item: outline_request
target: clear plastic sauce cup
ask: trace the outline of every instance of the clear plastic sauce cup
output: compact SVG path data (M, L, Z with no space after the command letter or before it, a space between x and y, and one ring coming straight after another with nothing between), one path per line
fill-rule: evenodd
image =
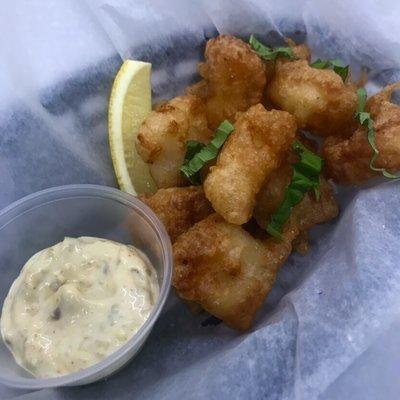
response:
M38 251L62 241L64 237L90 236L108 239L138 247L148 256L158 274L160 293L151 315L135 335L115 352L96 364L81 371L60 377L44 379L36 378L17 364L5 344L1 340L0 347L0 383L15 387L31 389L88 384L111 375L129 361L139 350L144 343L160 313L167 298L170 286L172 271L172 253L170 241L165 229L154 213L144 204L135 197L112 188L93 185L70 185L45 190L26 197L10 205L0 212L0 297L2 305L12 284L29 258Z

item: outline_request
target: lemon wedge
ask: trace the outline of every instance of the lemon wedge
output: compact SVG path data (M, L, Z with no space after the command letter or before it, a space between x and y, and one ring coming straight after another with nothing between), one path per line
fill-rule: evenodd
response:
M126 60L122 65L115 78L110 96L108 120L109 124L109 139L112 161L120 189L134 195L142 193L155 192L156 186L150 174L148 166L137 153L135 143L140 125L145 118L151 111L151 63L131 60Z

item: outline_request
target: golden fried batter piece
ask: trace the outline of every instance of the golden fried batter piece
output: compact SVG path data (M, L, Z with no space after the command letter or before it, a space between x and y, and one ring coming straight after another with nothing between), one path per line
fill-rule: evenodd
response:
M314 225L328 221L337 215L338 209L331 186L322 177L321 184L321 197L318 202L310 193L294 208L289 220L285 225L282 235L284 241L278 241L270 237L264 241L255 239L241 227L224 221L219 215L213 214L196 224L178 238L173 247L174 257L174 268L173 283L180 297L186 300L199 303L204 309L222 320L232 328L240 330L248 329L256 312L272 288L278 271L290 254L294 245L306 251L307 231ZM279 206L283 196L274 194L273 207L267 203L272 201L266 196L266 208L275 211ZM264 226L270 215L263 214L261 207L257 216L259 224ZM281 178L286 184L288 172ZM282 188L286 185L274 183Z
M276 61L267 61L263 60L265 67L266 72L266 76L267 90L264 91L263 98L262 102L267 109L270 110L276 108L271 102L269 95L269 84L274 75ZM311 52L308 46L305 44L296 45L294 41L288 38L287 37L286 41L289 47L293 50L293 54L296 59L300 59L310 61L311 56ZM282 55L277 59L286 60Z
M334 196L333 188L321 174L320 179L320 191L321 195L319 200L316 200L315 195L311 192L306 193L302 201L293 208L291 215L291 223L296 225L300 232L304 233L317 224L325 223L334 218L338 215L338 206ZM278 209L285 197L285 189L291 180L293 172L291 164L285 164L265 182L257 197L256 206L254 210L254 217L261 228L265 228L271 217Z
M259 104L252 107L247 111L239 115L234 125L235 129L224 145L217 160L217 164L210 168L210 172L204 181L204 191L214 208L226 221L240 225L246 223L251 217L255 203L256 196L267 176L277 169L295 137L296 125L294 117L287 112L274 110L266 111L263 105Z
M285 189L289 184L291 180L293 172L292 166L288 162L284 162L279 168L279 169L269 176L264 182L256 198L256 203L254 208L253 215L260 227L264 229L271 216L275 213L284 199L285 195Z
M205 101L207 97L208 90L207 83L204 79L200 81L195 83L191 85L186 88L186 94L195 96Z
M186 149L186 140L195 140L206 143L212 138L212 132L207 128L206 109L204 104L198 97L191 95L183 95L175 98L167 102L162 104L155 110L150 113L141 125L136 143L136 147L139 154L149 165L151 174L155 181L158 187L163 188L181 186L185 185L186 181L181 175L179 170L183 162Z
M173 244L179 236L186 231L197 222L203 219L214 212L204 193L202 187L198 186L192 186L190 187L180 187L164 189L159 189L156 193L140 195L139 199L149 206L156 214L163 223Z
M226 119L233 121L234 116L237 111L245 111L251 106L261 102L266 82L265 68L263 63L249 45L237 38L227 35L221 35L207 42L205 53L205 62L199 64L199 71L205 83L201 83L191 88L192 93L205 96L208 122L211 129L216 129L221 122Z
M280 57L276 62L275 73L268 87L269 100L279 108L289 112L295 116L299 127L321 136L336 135L349 136L354 125L354 120L353 116L356 108L357 98L355 85L343 82L341 77L332 70L312 68L306 60L299 60L289 61Z
M367 129L360 126L349 139L342 139L335 137L329 137L324 141L323 152L329 176L333 178L335 182L346 185L351 184L360 184L373 177L379 175L379 172L375 172L370 169L369 163L373 153L367 139ZM375 132L376 136L376 145L380 154L374 165L384 168L393 174L400 169L400 107L390 101L393 90L400 88L400 83L387 86L383 91L372 97L367 101L366 111L369 111L374 121Z
M297 59L306 60L309 62L311 58L311 51L307 44L301 44L297 45L292 39L288 38L287 37L286 41L288 45L292 48L294 57Z
M288 227L283 234L284 239L281 243L273 239L269 239L263 242L255 239L240 227L226 222L216 214L212 214L192 227L189 231L181 235L173 246L174 258L174 266L173 283L180 297L184 299L197 302L207 311L221 319L233 329L244 330L249 328L256 312L273 286L277 271L291 253L291 243L298 233L297 229Z
M298 253L305 254L308 250L308 232L314 225L324 223L334 218L338 215L338 206L334 196L332 187L322 175L320 178L320 188L321 196L318 202L313 193L307 193L301 202L293 208L291 216L291 223L295 225L299 230L299 235L294 241L293 246ZM265 229L272 215L276 212L283 201L285 196L285 190L292 178L293 170L290 163L286 163L265 182L257 197L256 205L254 211L254 217L261 228Z
M309 230L315 225L325 223L331 220L337 216L339 211L332 186L329 183L323 176L320 176L320 199L317 200L312 192L307 193L301 202L293 208L291 218L291 223L296 225L302 233L303 232Z

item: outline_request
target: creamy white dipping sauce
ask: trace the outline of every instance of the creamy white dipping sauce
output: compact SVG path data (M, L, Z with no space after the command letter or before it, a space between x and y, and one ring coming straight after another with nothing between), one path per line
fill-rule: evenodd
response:
M78 371L96 363L115 351L131 338L144 323L149 316L158 297L159 291L156 271L144 254L134 247L103 239L88 237L66 238L61 242L36 254L26 263L19 276L14 282L4 303L1 319L1 332L3 339L20 365L38 377L54 377Z

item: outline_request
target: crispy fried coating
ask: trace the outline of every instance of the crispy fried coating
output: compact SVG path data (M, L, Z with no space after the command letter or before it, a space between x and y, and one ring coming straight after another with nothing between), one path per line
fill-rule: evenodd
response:
M291 181L293 170L289 162L284 162L279 168L279 169L272 174L265 180L256 198L256 204L254 208L253 215L260 227L265 229L266 225L270 218L277 210L284 199L285 195L285 189Z
M293 208L290 223L298 228L299 234L294 241L293 246L298 253L305 254L308 250L308 232L314 225L324 223L334 218L338 215L338 206L334 196L332 187L322 175L320 178L320 186L321 198L317 201L313 193L307 193L301 202ZM278 209L285 197L285 189L290 182L292 177L293 170L290 163L286 163L265 182L257 197L256 205L254 211L254 217L261 228L265 228L271 217Z
M286 112L274 110L266 111L263 105L259 104L252 107L247 111L239 115L234 125L235 129L224 145L219 155L216 165L210 168L210 172L204 181L204 190L213 207L226 221L240 225L248 221L252 214L255 203L256 196L267 176L277 169L295 137L296 129L295 118Z
M320 190L321 194L319 200L316 200L314 194L310 192L304 196L303 200L298 205L293 208L291 219L291 224L296 224L300 231L303 232L309 230L315 225L325 223L331 220L337 216L339 211L337 203L334 194L333 188L325 178L321 175L320 180Z
M205 197L202 187L198 186L191 186L189 187L180 187L164 189L159 189L156 193L140 195L139 199L149 206L155 212L166 228L173 244L179 236L186 231L197 222L205 218L213 212L211 205Z
M206 109L204 104L198 97L191 95L183 95L175 98L161 105L155 110L150 113L142 124L140 128L136 144L137 151L144 161L150 164L150 172L158 187L163 188L181 186L185 185L186 181L181 175L179 170L183 162L186 149L186 140L195 140L206 143L212 138L212 132L207 128Z
M207 83L205 80L201 80L187 87L185 92L186 94L195 96L205 101L207 97L208 90Z
M262 102L267 109L270 110L276 108L271 102L269 95L269 84L274 75L276 61L267 61L263 60L265 66L266 74L266 79L267 83L266 88L268 89L264 91L263 98ZM311 52L308 46L305 44L296 45L294 41L288 38L287 37L286 41L289 47L293 50L293 54L296 59L300 59L310 61L311 56ZM282 55L277 59L286 60Z
M356 108L357 99L355 86L342 81L341 77L332 70L312 68L306 60L297 60L291 61L280 58L276 63L274 76L269 84L268 91L269 100L278 107L293 114L296 118L299 128L305 129L315 134L322 136L334 135L349 136L354 125L354 120L353 116Z
M351 184L360 184L373 177L380 175L369 168L369 163L373 153L367 139L367 129L360 126L349 139L342 139L335 137L329 137L324 141L323 152L329 176L333 178L335 182L346 185ZM392 92L396 89L400 89L400 82L387 87L381 92L369 99L365 110L369 111L374 121L376 140L375 142L380 154L375 164L378 167L382 167L392 173L400 170L400 107L390 101Z
M296 59L300 59L310 61L311 57L311 51L307 44L303 43L304 44L299 44L297 45L292 39L288 38L287 37L286 41L288 45L292 48L294 56Z
M199 303L204 309L222 320L232 328L240 330L248 329L256 312L272 288L278 271L290 254L294 245L301 250L307 250L307 232L313 225L329 221L336 216L338 211L332 188L326 180L321 178L321 197L318 202L310 193L294 208L290 218L283 229L283 241L277 241L270 237L265 240L255 239L241 227L224 221L221 216L214 214L199 222L178 238L173 247L174 257L174 268L173 283L180 297L186 300ZM278 208L283 197L283 190L292 173L288 168L281 176L265 186L273 191L271 196L264 195L264 204L258 203L260 207L256 212L257 221L264 227L268 218ZM270 212L265 213L263 206Z
M221 35L207 42L205 53L205 62L199 64L199 71L205 82L192 88L192 92L205 96L208 122L211 129L216 129L221 122L226 119L233 121L234 116L237 111L245 111L251 106L261 101L266 83L266 77L264 64L247 43L237 38L227 35Z
M280 242L270 239L263 242L255 239L240 227L226 222L216 214L212 214L192 227L189 231L181 235L173 246L174 258L174 266L173 283L180 297L184 299L197 302L206 310L222 320L233 329L244 330L249 328L256 312L273 286L277 271L291 253L291 243L298 233L297 229L289 227L284 233L284 240Z
M320 180L320 189L321 195L319 200L317 201L313 193L310 192L306 194L301 202L293 208L291 215L291 223L296 225L300 232L305 232L317 224L325 223L334 218L338 215L338 206L334 196L333 188L325 178L321 175ZM292 166L288 163L284 165L265 182L257 197L257 202L254 211L254 217L261 228L265 228L272 215L276 212L284 199L285 195L285 189L291 180L293 171Z
M264 92L263 96L263 100L262 102L268 110L276 108L272 103L269 96L269 84L274 75L275 69L276 61L264 61L265 68L266 70L267 88ZM297 59L300 59L310 61L311 56L311 52L308 46L305 44L296 45L294 41L288 38L287 37L286 41L288 45L292 48L294 57ZM281 56L277 59L285 60L284 56Z

